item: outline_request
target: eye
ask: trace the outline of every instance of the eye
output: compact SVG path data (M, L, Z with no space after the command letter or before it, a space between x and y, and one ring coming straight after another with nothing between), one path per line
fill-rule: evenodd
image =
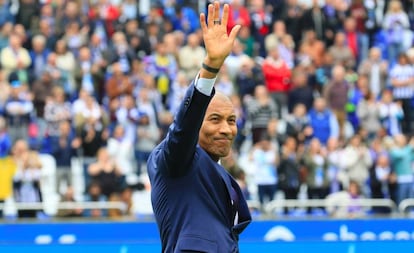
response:
M228 123L232 125L235 124L236 124L236 119L234 118L230 118L229 120L228 118Z
M219 122L220 118L219 120L219 117L212 117L211 116L210 121L215 122Z

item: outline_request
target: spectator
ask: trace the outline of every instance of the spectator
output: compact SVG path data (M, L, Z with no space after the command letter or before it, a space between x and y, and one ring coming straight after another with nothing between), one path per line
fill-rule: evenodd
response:
M296 50L302 36L301 31L302 28L300 22L304 11L303 6L299 4L297 0L289 0L287 1L282 1L285 2L283 10L281 16L281 18L284 22L286 26L286 30L288 34L292 35L293 40L296 46L295 48Z
M268 52L273 48L277 47L281 41L283 36L286 35L286 27L284 22L280 20L276 20L272 25L272 30L266 35L264 45L265 43L265 48L266 52Z
M149 78L149 74L145 73L144 65L142 61L138 59L134 59L132 63L131 74L130 72L129 78L134 88L133 91L133 95L136 96L139 94L141 88L143 88L145 84L145 80Z
M371 198L386 199L394 199L395 195L394 194L395 182L396 178L391 168L388 154L380 154L376 160L374 164L370 170L370 184ZM373 210L376 213L388 213L390 212L389 208L385 207L374 207Z
M345 124L345 135L348 136L350 135L349 132L353 133L363 129L360 128L360 120L357 114L357 105L362 101L368 92L369 94L368 79L366 76L358 76L354 70L348 70L348 73L344 76L350 85L349 86L347 103L345 105L345 109L347 121ZM349 127L349 129L346 128Z
M303 38L300 43L298 49L298 53L297 58L299 62L309 62L313 63L317 67L321 67L324 62L324 58L326 45L325 45L323 41L318 39L314 30L305 30L304 33ZM332 56L332 54L328 55Z
M366 46L371 47L371 36L374 31L377 27L375 16L373 18L372 7L375 7L375 1L370 4L366 1L360 0L355 0L350 4L349 9L349 15L355 22L355 28L358 33L362 34L366 34L369 44Z
M76 66L76 60L74 55L68 48L66 41L61 39L56 42L55 48L55 52L56 56L55 61L56 66L65 76L62 84L65 88L66 93L69 95L69 98L72 98L74 95L76 87L75 86L75 82L74 78Z
M292 137L287 137L282 146L280 152L280 162L278 166L277 174L278 180L278 186L283 192L285 196L285 199L297 199L301 182L300 173L300 166L299 162L301 158L301 154L298 150L296 139ZM285 213L288 213L289 208L285 208Z
M79 208L75 208L71 209L60 209L57 214L56 216L63 218L83 217L82 216L83 214L83 210ZM76 203L76 201L74 195L74 191L73 187L69 186L63 196L61 198L61 202L65 202L67 203L69 202Z
M9 43L9 38L12 32L13 28L13 23L11 22L7 22L1 26L0 35L0 50L1 50L7 47Z
M237 37L234 43L234 45L230 54L226 59L224 63L224 67L226 67L226 69L231 79L232 80L236 80L235 79L240 72L241 65L242 61L243 58L247 56L244 46Z
M312 109L308 113L310 124L312 128L312 137L319 139L322 144L325 145L328 139L333 137L335 138L339 138L339 126L338 121L334 113L327 107L325 99L321 98L316 98L314 101L314 105Z
M96 181L92 181L88 186L87 193L85 199L85 201L92 202L104 203L108 201L107 197L102 193L101 185L100 182ZM93 208L92 209L86 210L82 214L86 217L96 218L107 217L108 214L106 210L103 209Z
M74 94L73 93L72 87L69 86L70 83L68 81L69 76L67 72L57 66L57 54L53 52L51 52L48 56L47 63L44 71L49 73L52 78L52 81L64 89L65 93L66 94L64 95L71 99Z
M344 188L348 188L351 181L354 181L359 184L359 187L365 196L369 196L368 184L369 173L369 169L373 163L371 155L367 147L362 141L361 136L355 134L349 141L348 145L346 146L341 154L343 158L341 163L342 171L340 179L342 184Z
M72 186L73 177L72 172L72 158L75 157L81 144L80 139L76 137L75 133L69 121L70 120L62 120L57 123L58 127L58 135L52 135L49 137L50 147L50 154L55 158L56 164L56 188L60 194L64 195L68 190L69 187Z
M0 69L0 90L2 91L0 94L0 115L2 115L4 116L5 109L5 105L10 96L12 87L8 81L9 80L4 79L4 76L2 71Z
M239 32L238 37L239 42L241 43L244 49L244 53L250 57L253 57L257 55L257 45L254 37L252 36L250 27L242 26ZM265 57L265 54L264 56L261 57Z
M10 96L5 105L5 115L8 127L9 126L8 130L13 143L20 138L26 140L28 139L28 132L29 124L31 120L31 113L33 110L33 103L29 99L25 91L25 87L21 84L19 80L13 80L11 83L12 88Z
M160 26L160 24L158 24L155 22L148 22L146 25L146 30L148 38L150 45L150 50L152 54L156 49L156 47L162 40L162 32Z
M382 92L382 96L379 102L379 115L382 127L385 129L387 134L393 136L402 132L401 129L401 125L400 121L405 117L401 104L397 103L393 101L393 95L391 90L386 89Z
M35 31L35 34L38 35L43 35L46 39L46 48L49 50L53 50L58 39L58 37L55 32L55 28L54 24L45 19L41 19L39 22L39 24L38 31Z
M142 169L146 167L146 162L148 159L150 152L155 148L159 141L160 136L160 132L158 128L154 119L145 113L144 112L141 118L141 123L137 130L137 135L138 141L135 146L137 163L137 174L140 175L145 171Z
M54 10L54 6L53 8L52 4L44 4L44 5L40 7L39 20L41 23L42 21L46 22L53 28L55 28L56 22L56 20L54 16L55 15ZM32 26L36 26L32 29L39 29L39 24L32 24ZM54 29L53 29L53 33L55 32Z
M309 118L307 117L307 113L305 105L298 103L300 104L296 104L294 108L292 113L287 115L286 120L286 135L292 137L296 139L298 143L303 144L311 136L312 132L312 130L309 124Z
M135 155L137 162L137 174L140 175L144 171L143 168L146 167L146 161L147 161L151 151L156 147L159 142L160 138L160 131L157 124L158 116L150 99L150 92L147 88L143 88L139 94L138 103L138 108L140 116L140 123L137 129L137 141L135 145Z
M255 40L258 47L258 51L257 55L264 57L266 56L265 40L266 36L269 32L272 21L272 15L269 8L265 8L266 0L256 0L250 2L250 11L251 23L250 30L251 30ZM249 27L248 25L243 27Z
M248 185L246 177L246 174L243 169L242 171L241 169L237 171L234 177L236 181L240 187L243 194L246 199L251 199L251 195L249 189L248 190Z
M127 95L122 98L120 102L121 104L119 108L115 111L116 122L124 127L125 134L125 138L129 139L132 143L134 143L136 139L136 131L137 127L140 122L140 118L141 116L139 112L136 104L132 95Z
M398 102L402 109L404 113L404 117L402 120L402 132L405 134L411 134L412 114L412 101L414 94L414 67L409 63L408 58L406 54L403 53L398 56L398 62L391 68L390 75L390 83L392 87L394 101Z
M75 78L77 89L81 89L85 90L89 93L96 97L98 101L102 102L104 95L104 72L102 66L98 63L94 63L92 57L90 49L86 46L82 46L79 50L79 54L77 60L77 66L75 72Z
M407 13L403 10L401 2L398 0L392 0L389 4L384 16L382 27L386 37L386 44L388 60L392 65L397 59L398 55L405 51L404 44L404 38L407 38L406 35L409 30L410 26L409 19Z
M358 183L354 181L350 181L349 187L342 191L331 194L327 196L326 201L327 208L328 212L332 217L341 218L357 218L363 216L367 210L360 205L361 201L364 196L361 194L360 187Z
M107 95L109 99L109 103L110 103L115 99L119 99L125 96L126 95L132 95L134 87L129 78L128 75L123 72L121 63L117 62L112 65L112 73L111 77L108 78L105 85L106 95Z
M88 44L88 47L90 51L91 59L93 65L97 65L99 67L103 69L107 67L109 58L109 52L106 51L107 47L107 45L106 41L102 39L96 31L90 36L90 40Z
M343 149L341 147L338 139L334 137L328 139L326 146L326 150L327 154L326 155L328 169L327 167L327 174L329 182L329 193L334 193L343 190L343 186L341 180L340 182L341 172L342 153Z
M287 109L287 93L291 87L291 71L289 67L285 61L281 57L279 52L279 48L277 46L268 50L268 55L264 61L262 65L262 69L265 81L265 84L268 90L270 95L276 104L278 111L278 117L280 118L286 113Z
M326 42L326 46L330 46L333 40L334 32L334 27L331 27L331 24L327 23L329 22L327 17L322 9L320 4L318 0L312 0L311 8L305 10L302 16L300 26L302 29L302 31L311 30L315 31L316 39Z
M289 68L290 69L292 69L294 67L295 63L295 50L294 52L295 45L291 35L287 34L282 37L280 42L278 46L280 55L283 60L285 61Z
M65 31L62 37L62 39L66 44L69 51L76 57L78 57L79 53L79 49L87 43L89 28L88 26L84 26L82 27L76 22L72 22L67 24L66 23Z
M277 170L276 166L278 158L276 155L277 153L277 149L275 145L271 142L270 136L263 136L260 141L256 142L251 151L250 155L250 159L255 169L254 172L254 181L257 186L259 201L263 211L265 204L273 200L275 196L277 188Z
M172 90L168 99L169 103L168 104L169 111L174 115L176 112L182 99L184 99L185 93L188 87L188 79L186 78L186 74L183 72L179 72L176 79L173 83L172 86Z
M260 85L255 88L255 97L247 102L247 113L248 121L251 127L252 139L253 145L257 143L264 135L268 133L268 129L269 125L272 121L277 121L277 108L274 102L269 95L267 90L265 86Z
M31 124L33 128L34 125L37 129L37 132L35 136L31 136L36 138L34 144L38 147L42 144L42 140L47 136L48 127L50 112L50 105L48 106L46 105L55 102L56 97L55 93L55 89L61 89L61 95L62 97L58 103L62 103L65 99L65 95L63 89L56 84L52 78L49 72L44 71L41 75L41 77L34 82L32 86L33 101L34 109L33 118ZM71 115L64 113L62 116L69 119ZM48 111L47 110L48 115L46 115L46 106ZM67 104L65 105L69 108L71 107ZM59 110L54 108L51 110ZM50 134L53 135L53 133Z
M324 91L324 96L327 102L328 107L332 110L336 117L339 125L340 136L344 138L344 132L345 124L347 120L347 115L345 110L345 106L348 101L348 92L350 91L351 85L345 78L345 71L344 67L340 65L336 65L332 70L332 79L328 84Z
M187 80L191 80L196 76L201 65L202 60L205 56L205 52L204 48L200 46L200 42L199 38L197 34L193 33L187 37L187 44L182 47L179 51L179 65L182 70L185 74Z
M372 140L381 127L380 116L380 109L379 104L376 100L372 92L367 92L362 100L358 103L356 111L358 119L360 120L360 124L361 128L367 131L368 139Z
M240 59L241 63L240 70L238 74L235 78L234 84L240 98L243 102L248 97L254 96L254 91L257 85L264 84L263 72L262 74L261 66L256 65L252 58L244 56Z
M375 99L379 97L381 92L386 86L386 82L388 75L388 61L382 59L382 55L381 50L377 47L372 47L369 51L369 57L361 61L361 63L358 68L358 74L367 76L369 81L369 88L372 93Z
M243 1L241 0L231 0L230 3L230 8L228 20L227 27L228 32L230 32L233 27L238 24L238 25L250 27L251 25L251 17L248 9L243 5Z
M390 149L390 153L391 165L394 171L396 179L396 201L397 205L401 203L402 200L409 198L413 198L413 188L412 190L413 182L412 164L413 158L413 148L414 142L412 139L410 143L407 142L407 138L402 134L398 134L394 136L395 145Z
M59 136L59 131L61 121L68 121L72 119L73 113L72 115L71 104L65 100L65 96L63 88L58 86L54 86L56 87L51 88L52 96L48 98L44 110L44 118L46 122L47 135L53 138Z
M18 34L12 33L9 37L9 45L0 51L0 63L2 67L5 78L9 77L10 73L15 72L19 72L19 80L24 83L28 85L28 76L27 69L31 64L31 60L29 52L26 48L22 47L22 41Z
M114 194L118 194L122 186L122 182L121 171L118 166L110 156L108 152L107 148L103 147L98 150L97 155L97 161L89 165L88 172L91 178L91 182L95 182L98 184L102 194L108 199Z
M185 33L187 35L193 33L198 29L200 28L199 23L198 17L194 9L190 7L186 6L175 5L175 12L173 16L169 17L172 22L173 28L175 30L181 31Z
M247 135L250 133L249 130L246 125L247 117L247 113L245 107L242 102L239 96L235 94L233 94L230 98L233 104L236 117L236 123L238 131L233 144L233 148L236 153L236 154L240 154L241 148L245 140Z
M32 48L29 53L30 55L31 60L30 73L30 77L35 79L39 79L44 71L45 70L45 66L47 63L48 53L49 55L50 51L46 46L47 38L44 36L40 34L36 35L32 38Z
M310 142L308 148L305 152L303 156L302 166L304 167L306 177L305 182L307 186L307 191L308 199L324 199L328 195L330 182L329 183L328 170L328 163L326 155L327 155L319 140L314 137Z
M108 0L102 0L97 3L97 12L91 15L94 16L95 14L95 17L103 22L105 29L106 33L110 38L116 31L116 23L121 14L119 8L110 1Z
M121 174L125 176L131 175L134 171L133 143L125 134L125 128L121 125L116 125L111 135L108 140L107 147L108 152L110 157L119 167Z
M156 47L156 51L151 55L147 57L144 61L146 65L146 72L153 76L156 82L156 86L158 90L162 97L163 106L167 106L167 98L171 89L171 82L175 79L177 71L177 63L174 57L166 52L167 49L165 43L159 42Z
M314 96L312 87L308 83L308 77L304 71L298 67L292 71L292 89L288 93L288 112L292 114L294 107L298 104L302 104L306 106L306 111L310 110L313 104Z
M2 117L0 117L0 176L0 204L2 204L8 199L12 196L13 190L13 176L16 170L16 164L11 156L9 155L12 145L10 138L7 132L6 120ZM2 213L0 210L0 218L2 217Z
M137 20L140 18L139 15L139 3L133 0L126 0L121 2L119 8L120 12L120 16L119 19L122 23L127 22L128 22L131 20Z
M72 105L72 109L73 123L77 131L78 132L82 130L87 124L92 124L96 123L96 126L102 128L102 124L101 124L103 117L103 112L100 106L97 102L95 98L90 95L89 93L84 90L80 90L78 99L74 101Z
M138 57L134 53L132 49L129 45L126 39L126 35L121 31L117 31L112 35L109 47L106 49L107 54L105 56L108 58L104 60L106 60L108 65L111 65L115 63L118 63L122 72L126 74L130 73L132 61Z
M351 17L347 17L344 21L344 31L346 43L349 47L350 48L356 62L356 66L364 59L366 59L368 55L369 43L369 39L367 35L358 31L357 22L355 18Z
M220 71L220 73L217 77L215 87L216 90L224 94L229 97L233 94L235 93L234 86L232 79L230 77L226 66L223 66Z
M185 43L185 36L182 32L178 31L171 31L166 33L163 37L163 42L165 45L167 54L172 56L177 62L177 66L178 64L179 50Z
M334 44L328 48L329 53L332 55L333 59L335 65L341 65L345 67L345 68L354 69L356 65L356 59L351 49L347 43L345 33L341 32L336 32L334 40Z
M38 153L35 151L27 151L20 161L21 166L18 167L15 174L13 179L14 191L13 197L17 203L25 203L29 204L31 203L42 202L41 186L40 184L42 173L42 165ZM35 218L37 215L37 210L33 209L26 209L22 210L18 210L18 216L22 218Z

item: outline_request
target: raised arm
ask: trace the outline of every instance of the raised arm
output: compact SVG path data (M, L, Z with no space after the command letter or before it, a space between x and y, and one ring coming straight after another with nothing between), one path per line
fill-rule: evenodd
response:
M216 1L208 6L208 15L200 13L200 20L204 43L206 50L206 56L203 61L203 66L200 70L198 75L188 89L171 126L165 140L161 144L158 150L155 151L157 168L163 174L169 176L178 176L183 175L192 167L188 164L192 161L195 152L199 133L207 107L214 93L213 89L216 76L219 70L232 49L233 44L240 27L239 25L235 26L228 35L227 28L229 9L227 4L224 5L222 18L220 20L220 3Z

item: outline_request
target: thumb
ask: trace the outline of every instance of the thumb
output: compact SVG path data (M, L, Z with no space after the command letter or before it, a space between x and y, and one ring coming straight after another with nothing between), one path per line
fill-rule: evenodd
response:
M233 43L234 41L235 40L237 35L241 28L241 25L235 25L232 29L229 35L229 39L230 38Z

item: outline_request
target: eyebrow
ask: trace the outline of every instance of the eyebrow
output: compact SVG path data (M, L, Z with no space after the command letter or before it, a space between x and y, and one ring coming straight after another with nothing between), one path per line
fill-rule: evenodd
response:
M235 118L237 117L235 113L233 113L229 115L226 117L225 116L225 115L215 112L214 112L210 114L209 113L208 118L213 117L228 118Z

